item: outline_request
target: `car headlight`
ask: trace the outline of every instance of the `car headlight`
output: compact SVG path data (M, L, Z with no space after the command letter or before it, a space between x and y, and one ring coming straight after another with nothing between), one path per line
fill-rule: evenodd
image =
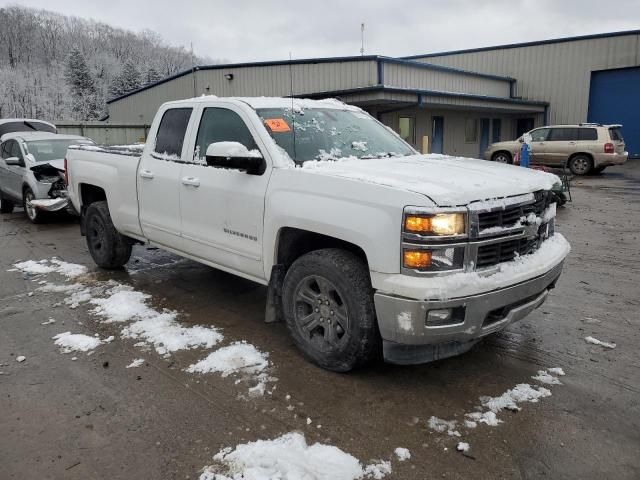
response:
M423 214L412 214L405 214L404 223L404 232L414 234L438 236L455 236L464 235L466 230L465 217L465 213L445 213Z

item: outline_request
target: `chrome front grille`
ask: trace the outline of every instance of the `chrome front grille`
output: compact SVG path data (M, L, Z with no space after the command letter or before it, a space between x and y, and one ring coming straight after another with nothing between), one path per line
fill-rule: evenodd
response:
M537 249L538 243L537 238L518 238L520 239L508 240L498 243L491 244L478 247L476 265L477 268L484 268L496 265L500 263L514 260L518 256L525 255L531 253Z
M512 227L517 224L520 219L527 216L532 213L538 216L542 214L548 205L548 200L546 192L536 192L534 195L534 202L526 204L511 206L501 209L478 213L478 226L480 231L491 228L500 227L507 228Z

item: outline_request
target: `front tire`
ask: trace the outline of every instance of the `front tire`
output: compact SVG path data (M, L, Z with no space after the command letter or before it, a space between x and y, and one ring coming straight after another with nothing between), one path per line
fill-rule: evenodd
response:
M15 206L14 202L11 201L4 198L0 197L0 213L4 214L8 214L13 212Z
M512 164L513 162L511 155L508 152L502 151L501 151L494 153L491 159L495 162L500 163L508 164Z
M569 169L573 174L578 176L582 176L586 175L590 173L593 167L593 160L589 157L585 155L576 155L569 160L568 165Z
M120 268L126 264L130 258L132 250L132 241L119 233L114 226L110 216L108 206L106 201L99 201L91 204L87 209L85 216L86 236L86 240L89 251L95 263L100 267L106 269L115 269Z
M31 202L36 198L33 192L30 188L25 188L23 195L23 207L26 214L28 218L32 223L37 224L42 223L45 219L46 214L33 206Z
M292 264L285 277L283 288L283 309L288 329L296 345L309 360L325 369L338 372L346 372L372 361L380 351L380 338L376 320L372 289L368 270L365 263L353 253L338 249L322 249L303 255Z

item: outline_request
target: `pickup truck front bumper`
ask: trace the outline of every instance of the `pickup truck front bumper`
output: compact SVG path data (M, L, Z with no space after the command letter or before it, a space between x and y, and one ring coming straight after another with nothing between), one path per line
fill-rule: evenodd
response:
M564 262L560 261L543 274L514 285L484 293L445 300L416 300L377 292L374 297L379 326L383 341L384 359L390 363L403 364L420 364L464 353L485 336L494 333L523 318L544 303L550 290L554 288L562 270ZM453 312L451 322L444 325L429 326L427 320L430 311L443 311L448 309Z

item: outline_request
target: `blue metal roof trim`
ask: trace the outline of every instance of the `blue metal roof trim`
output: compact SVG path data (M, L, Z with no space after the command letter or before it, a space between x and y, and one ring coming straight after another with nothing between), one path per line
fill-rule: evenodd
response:
M425 58L459 54L498 50L542 45L575 41L614 37L630 35L640 35L640 30L630 30L626 31L622 31L587 35L567 37L545 40L534 41L476 48L456 50L423 54L400 57L405 60L410 60L420 58Z
M446 92L423 89L416 89L392 87L381 85L376 86L362 87L351 89L328 91L302 95L293 95L297 98L310 98L363 93L378 91L383 91L395 93L406 93L415 94L419 96L432 96L447 97L466 98L476 100L492 101L504 103L538 106L546 107L549 106L549 102L543 101L534 101L503 97L498 97L475 94L471 94L455 92Z

